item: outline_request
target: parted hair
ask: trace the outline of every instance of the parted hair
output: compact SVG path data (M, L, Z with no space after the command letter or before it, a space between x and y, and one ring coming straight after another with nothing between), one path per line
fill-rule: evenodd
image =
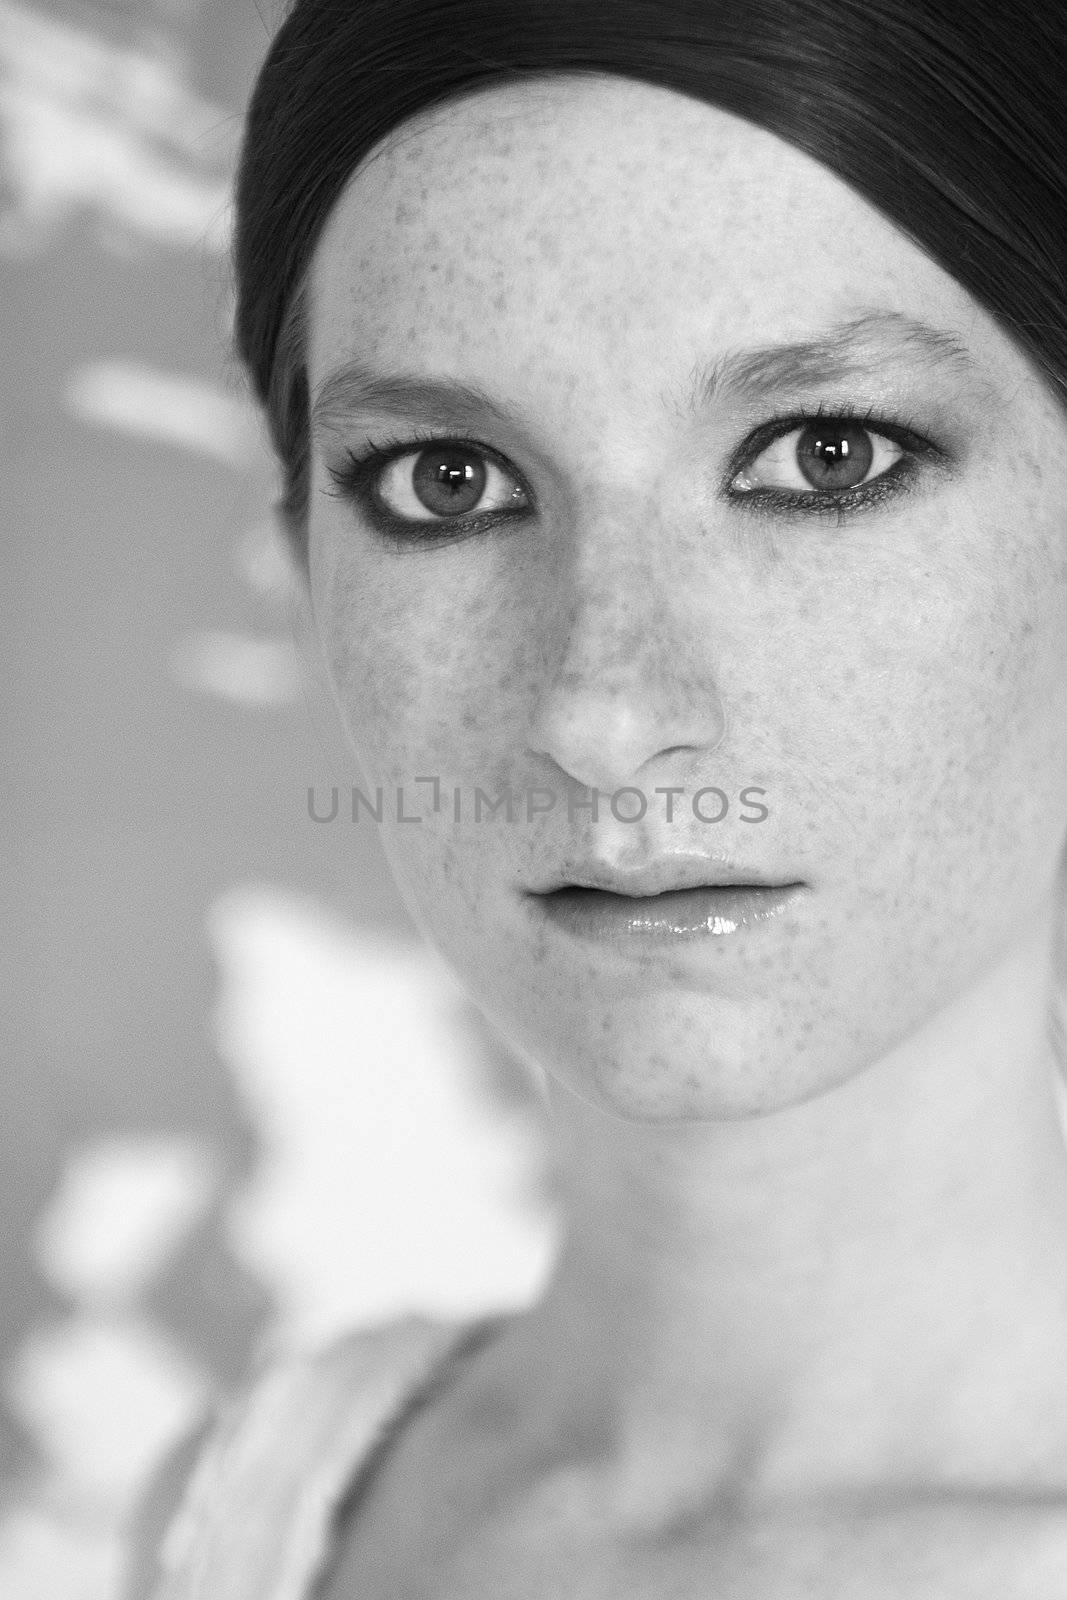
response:
M237 170L234 225L235 347L266 417L285 483L281 509L295 549L305 561L309 481L308 390L305 366L308 269L320 232L348 180L372 148L411 117L483 89L551 74L619 74L696 97L761 126L830 168L969 291L1010 337L1067 409L1067 0L508 0L296 0L270 46L250 98Z

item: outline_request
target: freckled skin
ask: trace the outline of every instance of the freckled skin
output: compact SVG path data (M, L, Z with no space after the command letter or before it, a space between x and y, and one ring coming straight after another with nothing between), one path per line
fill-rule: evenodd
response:
M529 476L541 503L538 519L435 551L398 553L379 548L344 504L312 498L314 596L335 680L365 769L388 786L437 772L448 795L459 784L469 820L456 827L449 802L420 826L387 829L385 842L409 906L511 1043L606 1109L628 1118L734 1117L816 1095L875 1060L992 957L1011 922L1048 894L1067 816L1067 725L1064 419L1021 357L961 288L834 176L762 130L707 106L636 85L620 85L646 122L623 147L598 139L600 101L572 86L501 101L501 117L451 114L379 155L350 183L317 250L312 371L342 351L437 372L472 374L538 421L535 439L486 437ZM679 393L695 357L723 347L806 331L866 298L966 329L1002 388L985 406L953 378L847 382L862 403L887 395L917 419L945 412L934 441L956 450L955 477L932 467L917 491L837 528L816 518L766 521L715 500L724 449L748 430L728 416L685 426L658 404L661 387ZM809 901L772 936L708 943L696 960L616 959L536 934L516 895L574 848L612 855L664 848L727 849L756 868L812 885ZM766 823L701 825L685 807L668 826L654 787L716 784L733 798L749 783L767 789ZM526 825L472 821L475 786L494 796L503 783L556 790L557 812ZM614 822L605 796L630 783L653 800L643 824ZM602 788L602 832L582 812L568 825L565 796L578 783ZM442 894L443 841L463 865ZM674 1063L649 1079L651 1051Z
M1067 1391L1051 1355L1067 1336L1067 1177L1042 1083L1043 1001L1067 808L1067 416L1024 356L967 292L834 174L753 124L664 89L605 78L494 89L405 125L351 179L318 243L312 282L311 385L345 357L479 383L515 411L515 425L461 429L515 465L535 503L524 518L438 548L393 549L326 487L345 447L405 435L395 416L338 426L316 442L310 512L311 604L340 706L368 783L404 789L422 825L385 824L382 840L411 913L512 1048L544 1069L574 1217L562 1268L493 1370L510 1430L485 1477L519 1485L529 1461L568 1457L567 1437L611 1438L613 1518L638 1502L662 1529L743 1459L748 1485L967 1477L1021 1479L1043 1448L1067 1484ZM788 399L894 414L939 447L907 492L848 517L757 515L720 492L731 452L783 405L734 402L687 421L680 406L695 363L731 348L806 337L866 304L896 309L955 330L983 363L980 376L892 363ZM578 856L632 859L669 851L725 851L760 874L807 884L808 894L774 923L679 950L618 950L570 941L532 917L521 893ZM720 787L733 803L720 824L700 824L683 798L668 825L656 786ZM472 819L475 789L498 792L555 791L548 815ZM616 821L606 796L630 784L650 799L642 822ZM766 821L743 822L737 798L747 785L765 789ZM437 1458L422 1433L427 1486L453 1450L443 1422ZM413 779L431 773L443 784L438 814ZM599 822L566 805L602 793ZM1005 1352L1025 1324L1030 1356Z

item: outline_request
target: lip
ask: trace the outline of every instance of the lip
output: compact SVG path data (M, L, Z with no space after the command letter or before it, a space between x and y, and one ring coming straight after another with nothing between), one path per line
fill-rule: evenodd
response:
M545 894L566 888L584 887L630 897L654 896L677 890L733 886L782 887L788 880L769 876L758 869L742 865L724 857L713 857L695 853L667 855L630 868L599 861L565 862L561 872L531 892Z
M803 883L769 885L748 882L724 884L629 895L574 884L529 896L534 913L566 934L583 940L632 941L684 941L731 936L778 918L807 889Z

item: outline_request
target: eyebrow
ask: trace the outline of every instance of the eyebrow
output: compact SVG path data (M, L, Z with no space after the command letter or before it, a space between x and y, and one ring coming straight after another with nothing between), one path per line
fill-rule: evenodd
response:
M897 358L926 368L948 365L965 377L978 365L972 351L955 334L900 312L875 308L838 323L813 339L726 351L710 362L698 364L691 375L689 390L682 403L682 418L693 417L725 401L764 398L779 391L852 376ZM516 414L480 385L407 373L384 373L357 361L349 361L326 375L317 390L310 416L314 427L328 427L355 412L387 413L429 420L442 416L475 423L489 416L505 426L514 426ZM677 409L669 393L660 396L666 410Z

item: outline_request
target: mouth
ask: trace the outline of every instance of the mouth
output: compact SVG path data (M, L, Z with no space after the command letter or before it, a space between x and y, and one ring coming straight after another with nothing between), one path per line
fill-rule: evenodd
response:
M571 882L529 895L536 912L543 920L571 936L585 939L676 940L728 936L777 918L802 896L807 886L800 882L778 883L740 880L654 890L648 888L629 892Z
M754 868L693 856L689 857L666 857L638 868L627 869L596 862L565 868L561 873L530 892L542 896L564 893L580 889L596 891L630 899L659 897L663 895L694 890L745 889L781 889L796 886L798 880L771 877Z
M802 886L798 883L775 883L744 879L727 881L700 883L659 890L622 890L582 883L577 881L564 883L554 888L537 892L541 898L547 899L572 895L603 896L608 898L635 901L664 900L686 894L738 890L768 891L783 890Z

